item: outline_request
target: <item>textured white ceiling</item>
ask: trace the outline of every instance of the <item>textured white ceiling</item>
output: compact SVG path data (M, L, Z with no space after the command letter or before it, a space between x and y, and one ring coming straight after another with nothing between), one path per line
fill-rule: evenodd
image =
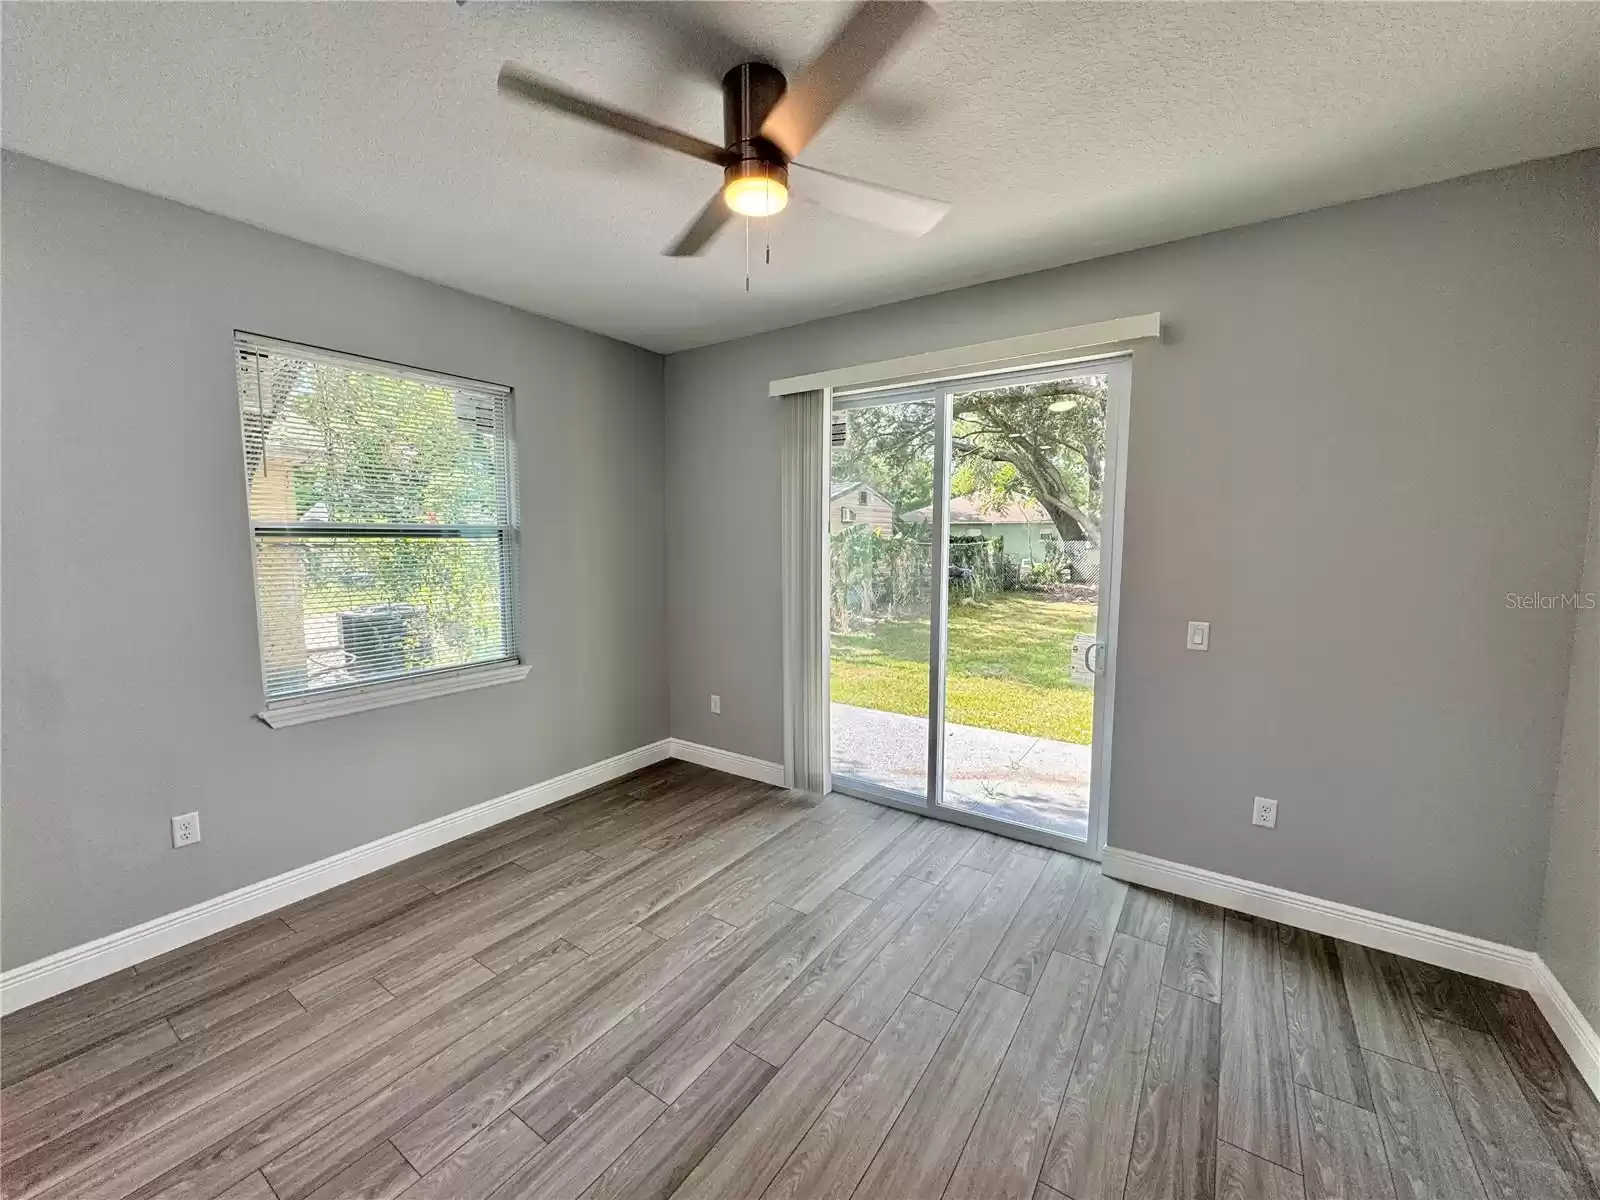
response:
M773 222L770 267L754 234L751 293L745 294L743 232L730 229L704 260L668 260L658 254L720 181L717 169L505 102L494 90L496 70L508 58L620 104L720 142L719 74L753 50L791 73L814 53L845 9L829 4L490 4L5 3L2 132L6 147L664 351L1600 144L1600 4L940 4L938 22L893 61L865 97L826 128L802 161L955 201L953 213L927 238L906 241L799 203Z

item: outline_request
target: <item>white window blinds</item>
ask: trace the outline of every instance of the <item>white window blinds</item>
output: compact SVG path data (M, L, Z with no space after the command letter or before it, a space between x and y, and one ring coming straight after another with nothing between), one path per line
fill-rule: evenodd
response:
M517 660L517 529L509 389L237 334L235 352L252 536L263 675L268 706L310 694Z

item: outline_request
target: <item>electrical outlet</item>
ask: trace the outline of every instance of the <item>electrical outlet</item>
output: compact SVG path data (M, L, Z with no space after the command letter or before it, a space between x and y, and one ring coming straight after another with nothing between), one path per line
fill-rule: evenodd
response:
M721 714L721 699L719 695L714 694L710 696L710 711L714 714Z
M192 812L171 818L172 846L178 848L202 841L198 812Z
M1257 796L1254 800L1251 819L1253 825L1265 828L1275 828L1277 815L1277 801L1271 799Z

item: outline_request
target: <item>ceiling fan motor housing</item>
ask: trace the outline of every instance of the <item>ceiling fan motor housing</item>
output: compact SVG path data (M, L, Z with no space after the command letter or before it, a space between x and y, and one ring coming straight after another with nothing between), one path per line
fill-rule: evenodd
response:
M760 129L767 116L784 94L787 84L781 71L765 63L747 62L732 68L722 78L725 144L733 159L725 169L725 183L744 178L764 178L787 186L787 161L779 149L760 135Z

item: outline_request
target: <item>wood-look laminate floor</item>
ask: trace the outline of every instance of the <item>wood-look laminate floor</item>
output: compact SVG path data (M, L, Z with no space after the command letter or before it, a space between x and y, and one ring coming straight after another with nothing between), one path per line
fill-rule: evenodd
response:
M1384 1200L1600 1200L1600 1111L1526 995L1351 945L1119 884L1081 860L844 798L800 796L674 761L504 825L16 1014L0 1023L0 1189L5 1200L113 1198L571 1200L847 1197L899 1200L1154 1200L1165 1197Z

